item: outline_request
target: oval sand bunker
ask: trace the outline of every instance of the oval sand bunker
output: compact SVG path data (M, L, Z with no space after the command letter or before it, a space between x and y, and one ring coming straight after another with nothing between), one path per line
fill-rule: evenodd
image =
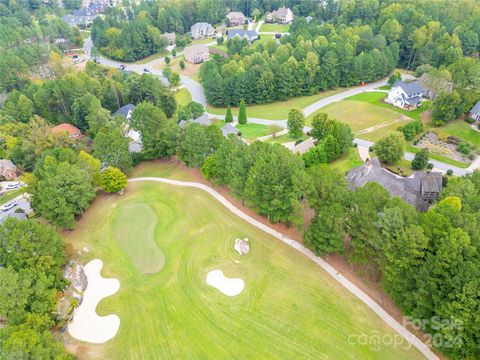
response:
M68 326L68 330L71 336L82 341L98 344L106 342L115 336L118 330L120 323L120 318L116 315L99 316L96 312L96 308L99 302L104 298L113 295L118 291L120 284L118 280L114 278L103 278L100 273L103 263L99 258L91 261L83 268L88 281L87 289L85 290L83 300L80 306L75 309L73 319Z
M208 285L213 286L227 296L235 296L239 294L243 291L245 285L243 280L239 278L228 278L224 276L223 271L219 270L211 270L207 275L206 281Z

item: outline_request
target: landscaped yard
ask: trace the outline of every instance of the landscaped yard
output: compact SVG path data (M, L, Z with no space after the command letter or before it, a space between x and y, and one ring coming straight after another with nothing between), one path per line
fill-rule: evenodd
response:
M256 105L247 105L247 115L251 117L274 120L282 120L288 118L288 112L293 108L303 109L304 108L319 100L341 92L346 90L345 87L333 90L328 90L314 95L291 98L291 99L268 104ZM207 105L207 111L212 114L225 115L227 108L223 107L214 107L210 105ZM232 107L232 112L234 115L238 115L238 107Z
M269 32L282 33L289 32L290 28L290 25L285 25L273 23L265 23L260 27L259 32Z
M177 103L177 106L183 106L187 104L192 101L191 95L189 91L185 88L179 89L181 90L176 91L174 95Z
M168 65L163 61L157 63L153 65L154 69L163 70L163 68L168 67L174 72L190 77L198 82L198 73L200 69L201 64L193 64L185 61L183 55L171 59L170 63ZM179 64L182 59L185 64L185 68L181 69Z
M270 127L266 125L248 123L243 125L239 124L236 127L241 133L242 138L246 139L247 141L251 142L255 141L258 137L261 137L269 134L270 132Z
M366 102L358 101L344 100L339 102L328 105L317 112L325 112L330 116L351 126L352 129L357 137L375 142L385 135L412 120L409 118L392 110L376 106ZM307 117L307 124L311 124L314 114Z
M375 314L310 260L286 245L244 222L239 220L212 197L200 190L147 182L130 184L124 195L103 196L97 199L74 231L65 234L66 240L77 249L88 247L91 251L83 256L82 261L98 258L104 261L103 276L119 278L120 290L114 295L103 299L97 308L99 315L116 314L120 317L120 330L113 339L102 345L79 344L79 358L218 359L232 358L243 359L307 358L312 359L423 359L417 350L375 342L363 343L361 339L366 336L399 336ZM241 278L246 282L242 294L228 298L216 289L206 284L206 274L215 269L221 269L227 277ZM167 163L165 170L159 162L143 165L142 174L158 175L175 174L183 179L189 177ZM142 259L142 252L149 252L153 247L165 255L165 262L163 268L148 254L144 254L149 263L148 272L138 261ZM234 239L249 237L251 249L248 255L241 257L233 250ZM149 213L145 219L137 221L138 213ZM125 222L131 228L124 234Z
M292 142L299 140L303 141L307 139L309 137L306 135L304 135L299 139L292 138L289 133L286 134L282 135L271 138L267 140L266 141L266 142L271 143L277 143L281 144L285 143Z
M471 128L471 125L463 120L459 119L448 123L444 126L438 128L438 130L449 135L452 135L461 139L469 143L478 149L480 149L480 132L476 131Z
M6 192L1 196L0 197L0 205L2 205L8 202L18 196L22 194L25 190L26 189L19 189L13 190Z

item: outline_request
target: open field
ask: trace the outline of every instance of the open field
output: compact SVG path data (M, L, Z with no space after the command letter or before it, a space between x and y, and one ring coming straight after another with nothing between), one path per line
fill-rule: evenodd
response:
M411 111L405 110L391 105L386 103L382 102L382 99L386 97L386 93L382 92L365 92L347 98L344 100L350 100L366 102L376 106L391 110L404 115L411 118L415 120L420 120L423 112L429 108L430 102L426 100L421 107Z
M321 109L317 112L325 112L330 116L351 126L354 133L360 138L372 141L376 141L385 135L412 120L405 116L394 111L373 105L366 102L358 101L345 100L331 104ZM314 113L307 118L306 124L311 124L314 115Z
M186 88L182 88L174 93L175 98L177 103L177 106L184 106L193 100L192 99L190 92Z
M134 62L128 63L130 64L145 64L152 61L168 55L169 55L169 52L165 50L163 50L159 52L146 57L140 60ZM125 62L127 63L129 62Z
M273 120L283 120L288 118L288 112L293 108L302 109L321 99L328 97L346 90L345 88L339 88L334 90L328 90L314 95L297 97L284 101L280 101L268 104L256 105L247 105L247 116L252 117ZM214 107L210 105L207 105L207 112L219 115L225 115L227 108L225 107ZM231 107L233 115L238 115L238 107Z
M436 128L441 132L457 137L469 143L476 148L480 150L480 132L476 131L472 129L470 124L461 119L457 119L448 123L444 126Z
M290 25L285 25L273 23L265 23L260 27L259 32L271 32L282 33L289 32L290 28Z
M103 300L97 308L99 315L116 313L121 319L120 329L115 338L102 345L81 344L80 358L219 359L223 358L248 359L258 358L363 359L422 359L420 353L413 349L405 350L403 346L375 344L375 349L370 345L350 344L363 333L394 336L394 332L369 309L312 262L286 245L244 222L239 220L213 198L200 190L155 183L136 183L130 185L123 196L101 196L92 206L73 232L66 234L67 240L76 248L88 247L92 252L84 255L84 262L97 257L104 261L103 276L119 278L120 290L114 295ZM165 267L158 272L148 275L138 269L130 252L126 251L115 235L118 215L133 206L148 206L158 218L153 233L155 242L165 255ZM222 270L226 276L245 280L245 288L240 295L230 298L206 284L206 274L213 269ZM251 245L250 253L242 258L233 251L233 241L239 237L249 237ZM144 247L145 236L137 236L130 246ZM146 224L124 219L136 231ZM172 167L167 164L165 169L155 168L156 173L172 174ZM189 177L177 169L174 176Z

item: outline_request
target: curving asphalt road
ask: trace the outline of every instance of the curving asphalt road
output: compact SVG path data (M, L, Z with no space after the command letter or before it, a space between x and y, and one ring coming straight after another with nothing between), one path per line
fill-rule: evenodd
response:
M199 183L174 180L165 178L151 177L142 177L138 178L129 179L129 182L135 182L148 181L164 183L176 186L188 187L200 189L210 194L236 216L290 246L312 260L331 276L339 283L370 308L393 329L412 345L416 348L429 360L439 360L438 356L433 353L429 347L387 313L383 308L364 292L342 275L333 267L320 257L317 256L311 251L299 243L287 237L281 233L253 218L239 209L231 203L219 193L212 188L204 184Z

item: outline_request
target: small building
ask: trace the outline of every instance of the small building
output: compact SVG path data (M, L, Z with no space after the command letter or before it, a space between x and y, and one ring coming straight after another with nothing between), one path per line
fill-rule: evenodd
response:
M240 132L239 131L238 129L231 124L229 123L226 124L226 125L221 128L222 133L225 138L227 138L232 134L234 134L238 136Z
M312 148L315 147L315 140L311 137L295 145L292 150L292 153L296 153L303 154L305 153Z
M207 46L202 44L195 44L197 45L192 45L185 48L184 50L184 54L185 60L191 63L196 64L201 63L209 58L209 50Z
M1 159L0 162L0 179L4 180L9 181L13 180L17 178L17 169L15 165L11 160L5 159Z
M246 18L243 13L239 12L234 12L232 11L226 15L227 21L228 26L232 27L235 26L239 26L245 24L246 20Z
M473 106L469 113L469 117L475 120L476 121L480 121L480 101Z
M52 132L55 134L67 134L69 138L76 140L77 139L83 137L83 135L79 129L73 125L68 123L62 123L52 128Z
M383 168L378 158L376 157L353 169L348 172L346 178L352 190L363 186L369 182L374 182L382 186L389 192L391 196L396 196L401 198L408 203L414 206L418 211L427 211L431 203L439 198L442 188L442 174L438 172L415 171L411 176L407 177L398 176Z
M118 109L113 115L113 117L119 115L123 117L127 120L129 120L131 117L136 106L134 104L128 103L130 104L127 104Z
M410 82L405 82L401 80L397 80L393 85L389 91L387 97L385 101L390 104L397 107L409 110L419 108L422 104L422 99L425 93L425 89L424 88L419 80L415 80Z
M161 35L164 37L165 37L168 43L168 45L175 45L176 41L176 36L175 32L171 32L169 33L165 33Z
M272 11L274 12L269 12L265 14L265 21L269 23L273 23L275 22L281 24L287 24L293 21L294 17L293 12L288 8L282 7L277 10Z
M200 39L204 38L213 37L215 34L215 29L211 24L204 22L198 22L191 27L191 35L193 39Z
M250 43L251 43L259 38L259 36L257 32L252 30L232 29L227 31L227 40L231 40L235 38L245 39Z

